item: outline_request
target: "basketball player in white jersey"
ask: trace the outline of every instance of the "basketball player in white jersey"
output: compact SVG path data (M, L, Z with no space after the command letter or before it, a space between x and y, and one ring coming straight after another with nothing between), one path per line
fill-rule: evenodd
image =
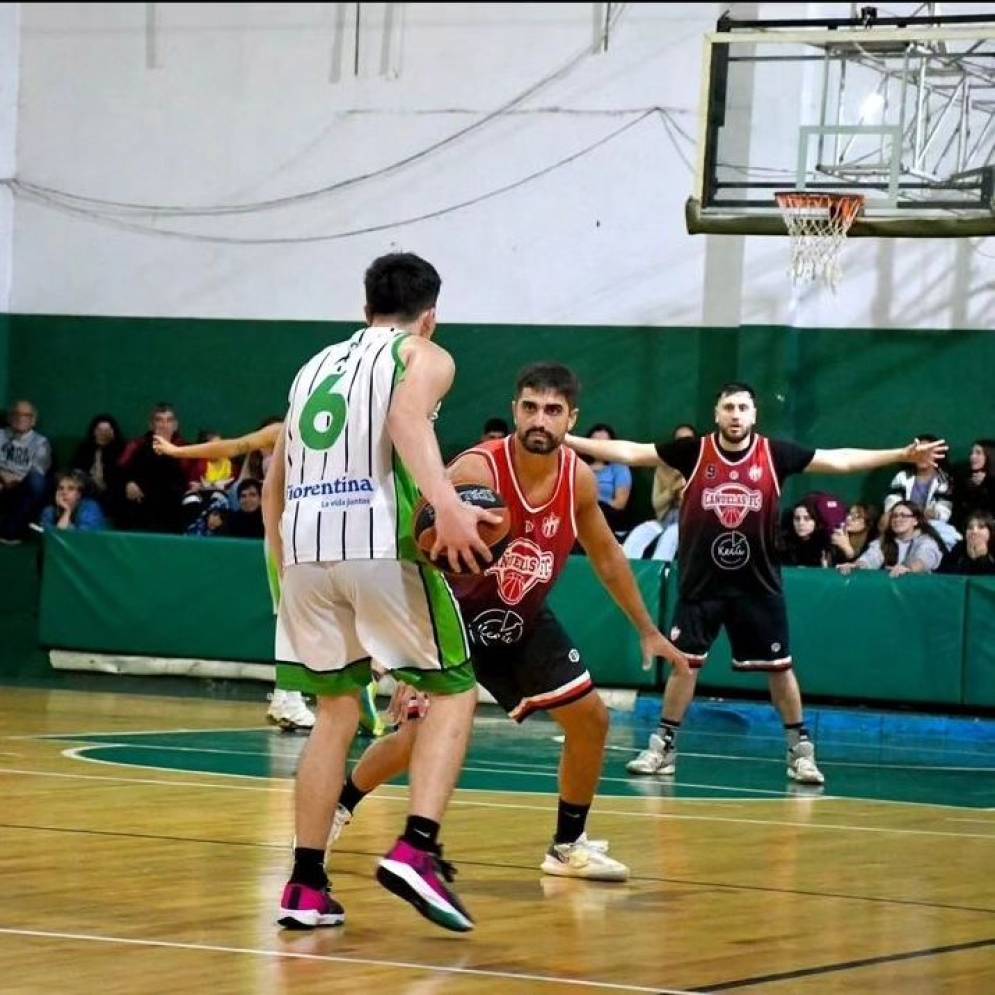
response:
M370 658L403 681L433 696L433 708L418 730L412 754L409 814L404 833L378 866L377 880L436 924L455 931L472 930L473 921L449 885L453 875L438 842L440 822L459 773L471 728L476 692L467 639L457 604L443 574L420 561L411 532L411 514L420 491L437 511L437 540L432 555L445 554L454 572L464 565L475 574L492 556L476 530L479 520L498 522L494 514L462 504L447 477L430 420L455 376L452 357L430 340L436 328L436 303L441 282L433 266L413 254L397 253L376 259L365 274L367 328L313 356L299 371L290 390L289 407L263 492L264 520L284 577L275 638L280 685L317 695L317 719L296 777L294 869L282 895L279 922L290 929L342 924L343 908L334 898L324 868L325 850L344 775L346 755L358 724L360 691L371 679Z

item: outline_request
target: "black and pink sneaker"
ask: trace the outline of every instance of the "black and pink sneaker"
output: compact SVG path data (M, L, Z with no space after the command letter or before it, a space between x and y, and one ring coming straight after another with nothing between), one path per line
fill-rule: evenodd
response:
M376 876L379 883L394 894L408 902L422 915L434 923L450 930L464 932L474 929L474 922L455 894L447 885L454 880L455 869L441 857L441 847L438 853L423 852L400 838L390 852L380 860Z
M303 930L324 926L342 926L345 918L344 909L330 893L329 887L319 890L299 883L289 882L285 887L282 896L278 923L288 929Z

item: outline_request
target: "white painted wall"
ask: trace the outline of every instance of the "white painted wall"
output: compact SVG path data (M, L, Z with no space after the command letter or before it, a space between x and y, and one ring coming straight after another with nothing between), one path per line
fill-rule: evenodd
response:
M0 178L11 178L15 173L16 154L18 91L18 64L20 4L2 3L0 7ZM13 197L8 187L0 185L0 311L10 311L13 270L13 231L14 209Z
M101 209L102 221L68 209L94 206L82 201L53 205L18 196L15 215L13 312L346 320L360 314L362 270L371 258L393 248L413 249L434 261L444 277L443 319L467 322L681 325L738 321L898 327L968 327L989 322L991 304L979 289L995 276L995 262L964 243L857 242L849 249L846 293L828 302L819 292L793 302L785 274L787 247L784 240L691 238L684 232L683 203L691 189L692 144L670 134L655 113L588 154L512 191L432 219L348 238L283 244L230 244L151 234L148 227L210 238L308 238L384 225L438 211L513 183L595 143L658 104L672 109L674 121L697 139L702 39L726 4L625 4L605 54L590 52L604 4L362 4L359 74L354 74L354 4L35 4L22 7L17 162L18 180L104 200L164 205L217 205L283 198L383 169L467 127L574 61L515 108L433 154L374 179L273 210L203 217L165 217ZM847 15L849 4L820 5ZM142 230L113 227L109 217Z

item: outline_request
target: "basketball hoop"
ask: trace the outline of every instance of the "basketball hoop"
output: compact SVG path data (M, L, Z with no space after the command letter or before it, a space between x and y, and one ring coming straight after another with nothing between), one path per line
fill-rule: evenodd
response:
M840 254L849 229L864 206L864 197L859 195L825 193L795 190L775 193L775 197L790 236L792 254L790 271L793 283L798 286L821 277L834 293L842 273Z

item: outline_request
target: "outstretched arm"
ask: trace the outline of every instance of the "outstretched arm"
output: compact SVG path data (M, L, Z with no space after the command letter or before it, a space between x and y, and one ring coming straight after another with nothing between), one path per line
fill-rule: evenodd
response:
M655 466L666 465L660 457L654 445L621 440L597 440L567 434L565 443L582 455L607 463L619 463L631 466Z
M204 443L178 446L158 435L153 438L153 448L158 455L182 459L216 459L237 457L258 449L267 452L273 452L283 428L282 423L277 422L238 438L230 439L219 439Z
M688 659L660 633L646 608L628 561L609 527L597 502L597 486L592 472L585 464L577 463L575 508L578 536L601 582L639 633L643 656L643 667L648 670L655 656L665 657L678 671L689 671Z
M948 447L945 441L922 442L915 438L911 444L901 448L881 450L871 450L846 448L827 450L816 450L815 455L804 471L810 473L845 474L875 469L902 462L917 463L927 457L933 465L946 454Z

